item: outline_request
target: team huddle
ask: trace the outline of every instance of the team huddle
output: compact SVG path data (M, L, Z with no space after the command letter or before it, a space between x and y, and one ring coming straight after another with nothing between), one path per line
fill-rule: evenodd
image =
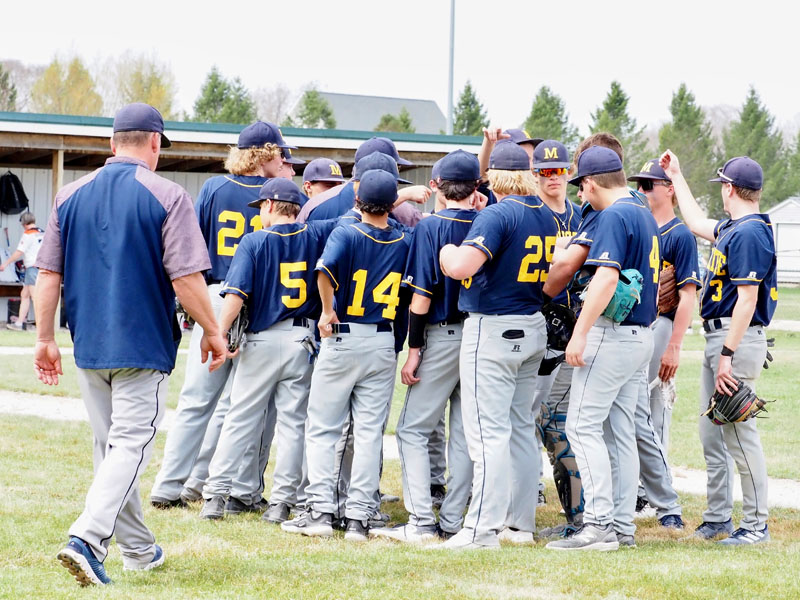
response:
M352 179L346 180L338 163L322 157L305 164L302 189L291 180L297 160L276 126L260 121L244 129L225 163L227 174L208 179L195 202L196 227L187 225L186 200L170 203L146 166L134 164L135 178L167 213L157 216L165 272L187 313L195 318L183 387L150 502L165 509L203 500L200 518L213 519L244 512L263 512L263 521L295 534L332 537L338 528L350 542L377 537L447 549L491 549L548 538L548 550L609 550L635 546L635 518L655 515L664 529L684 529L680 501L672 485L667 452L680 349L698 294L706 341L700 400L700 435L708 472L708 507L692 537L733 545L768 542L766 467L754 415L763 404L752 392L768 350L765 332L777 304L775 247L768 217L759 212L762 168L748 157L731 158L717 174L728 220L708 220L685 182L677 157L669 151L626 179L621 145L611 134L596 134L581 143L572 157L561 141L532 138L523 130L486 130L479 156L457 149L434 164L429 187L405 186L397 165L408 165L388 138L367 139L356 151ZM126 568L149 569L162 565L165 554L141 519L137 467L128 475L97 472L84 514L70 530L70 541L58 558L82 584L110 582L101 563L115 532ZM46 276L63 274L68 299L70 255L88 255L64 234L76 226L79 203L117 162L60 191L37 264ZM407 523L391 524L380 503L393 499L380 492L384 434L389 417L399 355L407 344L408 353L399 375L408 389L396 429ZM114 398L114 370L142 370L142 381L172 370L148 361L83 361L79 343L82 322L70 322L79 371L110 370L110 398ZM542 447L546 448L565 519L561 526L537 530L535 514L542 495ZM139 104L118 113L114 133L146 133L155 154L164 143L163 123ZM48 350L47 327L41 328L35 363L41 379L50 383L59 369ZM740 472L744 500L742 522L733 530L733 461ZM709 240L714 248L702 283L694 234ZM153 442L144 431L126 458L149 457ZM275 464L269 501L263 498L265 467L274 444ZM424 214L415 207L433 191L436 210ZM114 426L92 424L96 439L110 438ZM179 219L192 243L171 240ZM581 207L567 199L567 185L577 186ZM94 456L101 466L117 447L108 439L107 455ZM733 402L747 403L747 412L723 410ZM135 202L155 204L139 189ZM172 289L161 289L159 297L168 303ZM196 256L201 241L208 256Z

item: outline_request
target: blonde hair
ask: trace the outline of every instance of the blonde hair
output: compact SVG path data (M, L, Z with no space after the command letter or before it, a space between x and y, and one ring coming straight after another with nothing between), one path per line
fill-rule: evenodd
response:
M258 171L263 163L271 161L281 154L280 148L274 144L267 143L262 147L249 148L241 149L237 147L230 147L229 154L224 164L224 168L230 173L234 175L247 175L252 174Z
M491 189L495 194L506 195L533 196L538 194L538 188L536 180L530 170L501 170L489 169L487 175Z

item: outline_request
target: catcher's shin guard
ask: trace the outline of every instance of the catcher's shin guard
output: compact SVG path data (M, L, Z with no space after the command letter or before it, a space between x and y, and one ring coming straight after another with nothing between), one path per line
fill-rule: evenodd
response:
M584 499L581 479L576 460L564 430L567 415L559 414L554 414L544 405L540 414L539 428L543 433L543 442L547 451L553 470L553 476L558 496L568 522L580 521L584 510Z

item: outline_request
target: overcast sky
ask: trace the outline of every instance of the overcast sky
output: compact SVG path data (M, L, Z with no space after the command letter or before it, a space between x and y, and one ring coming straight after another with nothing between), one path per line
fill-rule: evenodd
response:
M546 84L564 99L572 121L585 133L592 112L603 100L613 79L619 80L631 98L630 111L642 126L666 121L671 93L684 81L702 106L741 105L749 86L754 85L780 125L800 120L797 67L799 7L792 2L690 1L655 2L570 0L561 2L494 0L456 0L455 97L470 78L494 124L510 128L523 122L539 87ZM432 99L446 112L450 0L358 1L323 2L319 0L214 2L142 1L16 2L3 3L0 59L14 58L27 63L47 64L55 55L79 54L91 65L128 50L153 54L171 66L177 81L180 108L190 110L209 68L215 63L226 77L239 76L250 90L282 83L296 89L311 81L331 92Z

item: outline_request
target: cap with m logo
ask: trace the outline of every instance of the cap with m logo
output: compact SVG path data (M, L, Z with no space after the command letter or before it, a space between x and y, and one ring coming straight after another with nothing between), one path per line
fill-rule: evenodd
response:
M637 174L628 177L628 181L651 180L660 180L667 181L671 183L671 179L667 175L659 163L659 158L655 158L646 161Z
M533 169L562 168L570 168L569 154L564 144L555 140L544 140L534 148L533 159Z

